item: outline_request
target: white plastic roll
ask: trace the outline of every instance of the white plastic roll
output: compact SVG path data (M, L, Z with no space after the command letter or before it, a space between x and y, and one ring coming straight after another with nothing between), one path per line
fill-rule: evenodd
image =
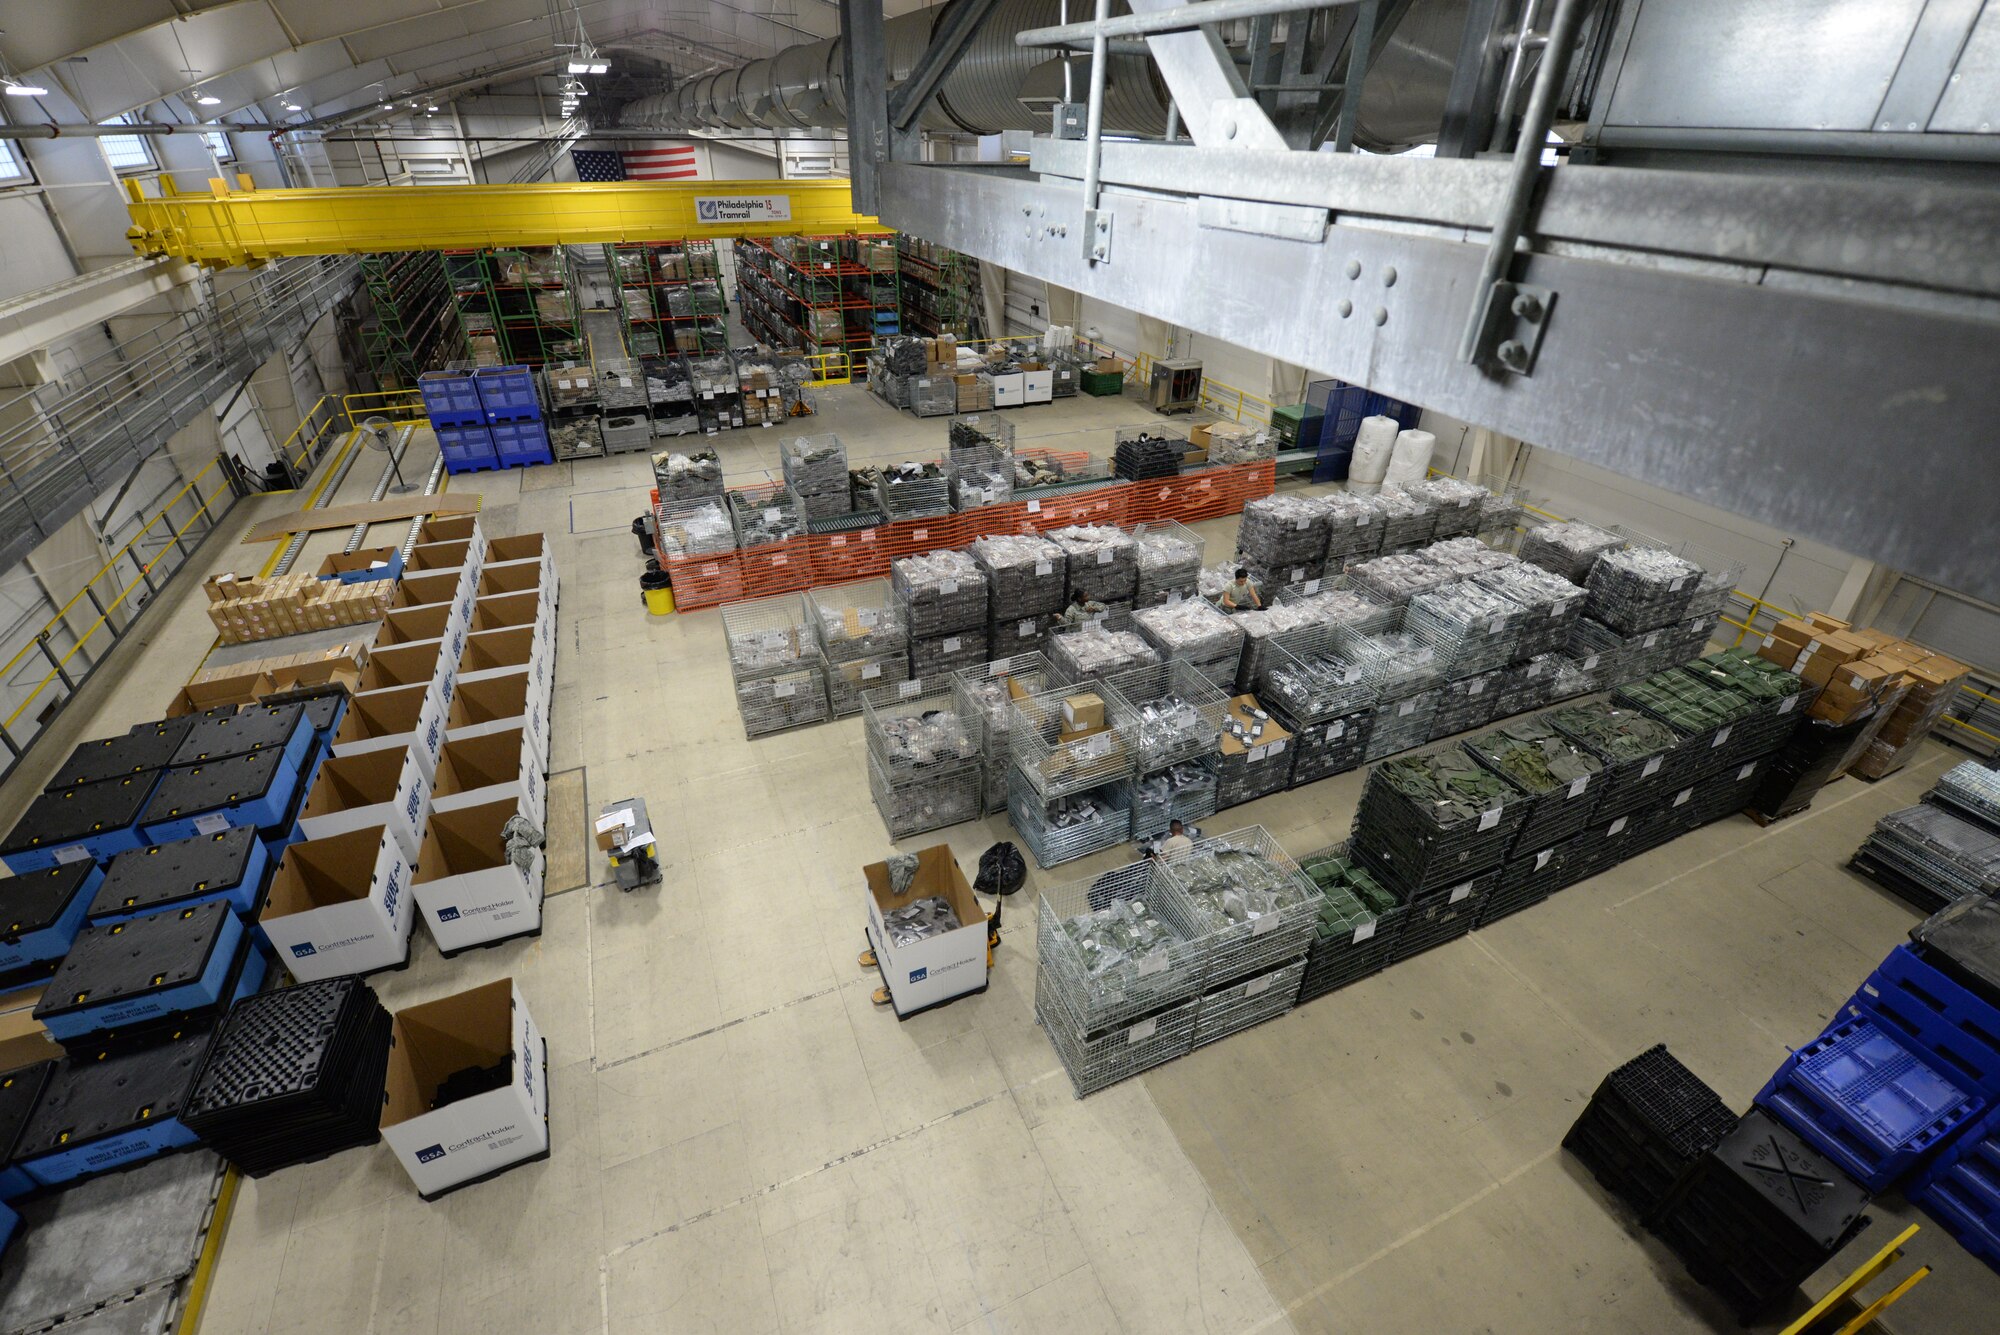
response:
M1395 419L1381 414L1362 419L1358 429L1349 465L1349 489L1370 495L1382 482L1390 463L1399 427Z
M1386 486L1407 486L1421 481L1427 476L1436 441L1433 433L1415 429L1401 431L1396 438L1392 457L1383 480Z

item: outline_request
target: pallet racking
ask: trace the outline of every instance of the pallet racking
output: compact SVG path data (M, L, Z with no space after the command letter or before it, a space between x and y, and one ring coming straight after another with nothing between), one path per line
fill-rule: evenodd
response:
M461 352L457 322L452 318L450 294L442 255L436 250L362 255L359 261L372 312L361 328L363 350L379 390L412 388L420 374L456 358Z
M745 326L755 338L774 347L817 353L845 352L859 361L859 355L902 328L893 233L739 239L734 244Z
M903 332L929 338L948 333L963 341L983 338L983 317L977 259L906 234L898 233L896 239Z
M628 348L636 355L674 355L727 349L727 311L714 241L699 239L669 239L602 247L616 290Z
M510 364L534 367L586 360L579 313L566 250L562 246L497 250L446 251L443 258L459 329L466 342L469 359L479 366Z

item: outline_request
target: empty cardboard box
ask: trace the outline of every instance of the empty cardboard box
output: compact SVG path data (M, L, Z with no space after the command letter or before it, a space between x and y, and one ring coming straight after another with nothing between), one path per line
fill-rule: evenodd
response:
M555 634L555 614L553 606L536 592L493 595L475 600L468 628L470 634L526 626L534 629L539 637L553 649Z
M405 747L400 753L392 748L329 758L321 766L299 821L300 834L311 840L374 825L387 825L409 860L414 863L421 849L424 821L430 807L431 783L415 750Z
M523 730L517 728L454 738L448 734L436 768L431 799L433 810L445 811L504 800L514 801L520 811L538 826L544 825L546 796L542 757L528 740Z
M448 707L458 671L458 659L445 654L446 642L438 641L384 647L373 652L359 679L359 692L363 693L423 684L437 695L441 706Z
M456 571L426 572L406 572L391 600L391 608L434 604L463 602L469 610L477 580L468 569L462 568Z
M413 887L417 905L440 950L446 954L540 932L544 883L543 851L534 849L527 867L518 867L507 857L502 829L518 812L518 804L511 798L447 810L432 809Z
M469 635L457 668L457 675L471 681L525 669L534 683L546 696L552 686L551 678L552 656L548 643L539 637L533 627L512 627Z
M419 530L417 541L421 544L448 541L468 541L476 548L483 550L483 535L478 515L474 512L444 516L434 516L424 521Z
M416 751L428 777L434 775L438 755L444 740L445 707L431 688L420 684L354 695L328 750L335 757L385 749Z
M459 683L447 719L445 739L473 736L519 728L539 754L546 772L548 756L547 700L524 671Z
M448 541L415 545L412 549L406 565L407 569L415 572L454 571L468 566L476 579L483 564L480 551L467 541Z
M273 877L258 925L277 957L300 983L399 966L406 961L414 910L409 886L414 871L396 836L379 824L288 845Z

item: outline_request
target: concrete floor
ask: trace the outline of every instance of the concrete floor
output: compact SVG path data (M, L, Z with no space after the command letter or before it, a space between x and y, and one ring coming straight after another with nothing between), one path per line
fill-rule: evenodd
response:
M998 1332L1731 1330L1735 1323L1557 1147L1604 1072L1659 1040L1742 1107L1792 1043L1806 1040L1915 920L1913 911L1837 868L1881 813L1915 800L1950 759L1942 746L1880 785L1841 780L1810 812L1764 831L1733 817L1560 894L1553 901L1080 1103L1032 1018L1034 890L1122 863L1123 849L1042 873L1013 901L990 992L901 1024L869 1003L875 978L854 965L862 928L858 869L891 847L867 794L858 719L749 742L741 736L716 612L646 618L630 526L651 483L643 456L453 479L451 491L483 491L487 531L551 534L564 590L550 768L582 773L568 819L629 791L646 796L663 837L664 886L620 895L593 850L585 888L549 898L542 937L445 961L421 938L408 971L374 980L394 1008L512 973L548 1037L552 1067L552 1157L426 1206L382 1147L243 1183L200 1330L565 1335L570 1332ZM5 817L80 738L156 715L210 642L198 581L182 580L0 798ZM1895 1311L1904 1333L1977 1330L2000 1304L2000 1281L1928 1224L1914 1249L1938 1271ZM1344 838L1362 784L1354 773L1229 811L1213 828L1263 824L1296 853ZM856 460L936 455L944 424L893 413L858 389L824 392L818 429L838 430ZM1151 418L1132 401L1083 399L1013 413L1023 443L1109 451L1109 427ZM776 430L720 437L733 483L776 468ZM212 569L254 570L266 553L218 535L197 557ZM965 865L1008 832L1002 816L946 832ZM1908 1208L1888 1201L1836 1275L1894 1235ZM275 497L238 507L233 528L288 507ZM340 499L365 499L375 465L364 459ZM1226 551L1235 520L1204 525L1213 552Z

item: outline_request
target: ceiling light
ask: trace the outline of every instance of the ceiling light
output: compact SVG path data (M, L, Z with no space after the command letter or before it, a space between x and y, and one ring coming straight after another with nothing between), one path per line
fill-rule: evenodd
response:
M220 105L221 99L211 94L203 94L195 99L198 105L207 106Z
M436 113L440 108L436 105L427 105L425 109L427 113Z
M388 103L384 103L381 107L382 110L387 111L393 110L393 104Z
M15 81L10 79L5 82L5 94L9 96L37 96L46 95L48 91L45 87L28 83Z
M568 61L567 74L576 75L592 72L592 62L586 58L573 58Z
M608 73L609 66L607 61L593 61L590 66L587 72L593 74L603 74Z
M284 110L295 112L301 111L303 109L297 104L287 102L283 104Z

